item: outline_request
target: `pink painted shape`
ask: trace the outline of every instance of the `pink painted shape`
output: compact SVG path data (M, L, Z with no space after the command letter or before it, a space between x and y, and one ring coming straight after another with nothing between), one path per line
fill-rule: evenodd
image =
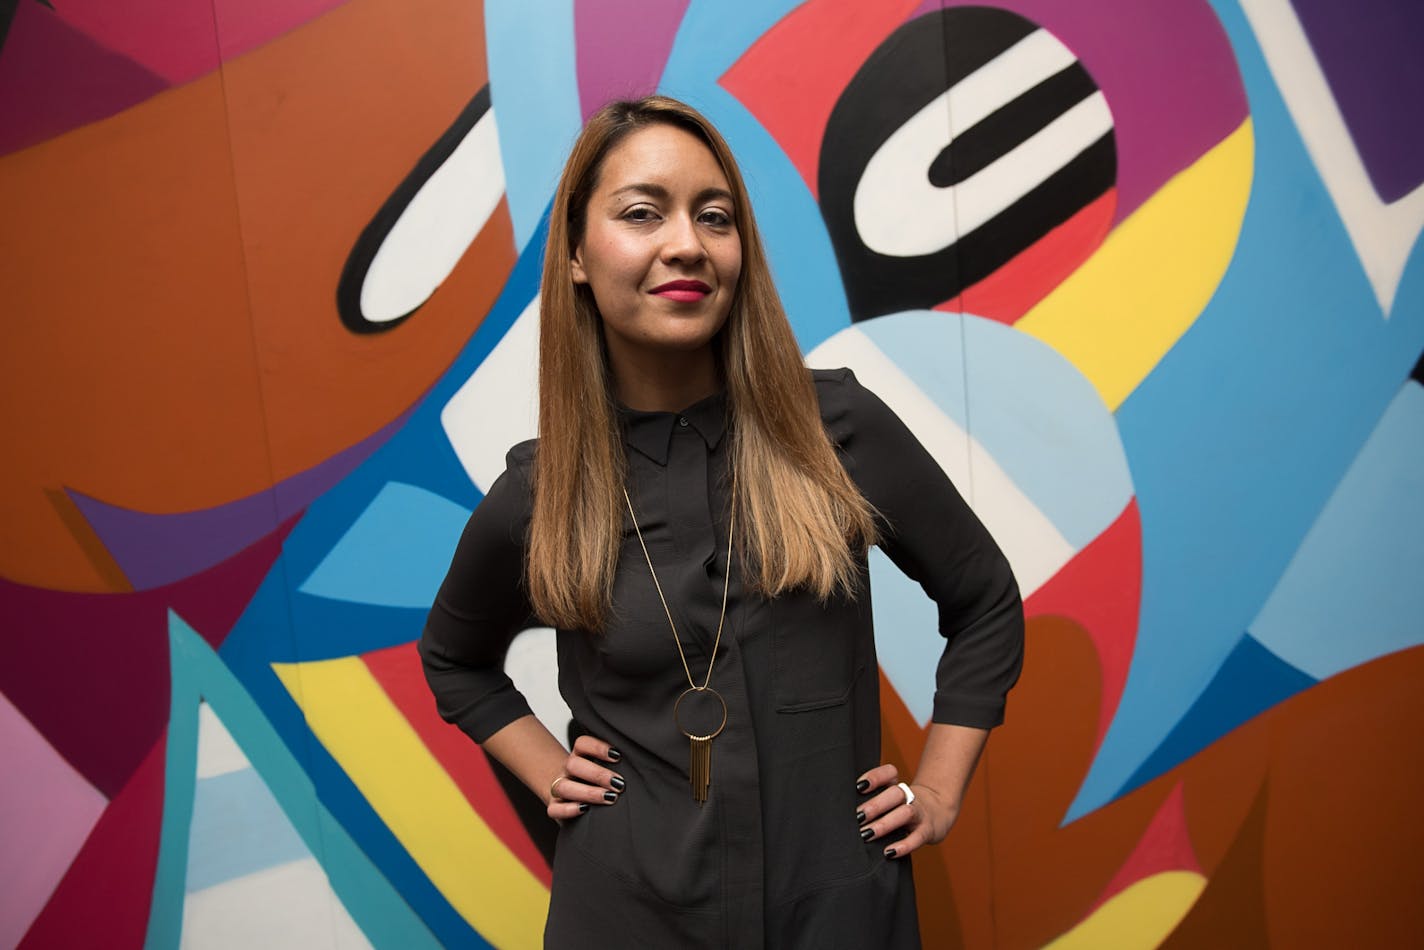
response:
M576 70L582 115L585 120L610 99L639 98L656 91L689 0L577 0L574 13L576 52Z
M21 0L0 53L0 155L13 152L115 114L167 88L168 82L121 54L104 47L33 0Z
M1085 918L1105 902L1136 882L1157 874L1172 871L1191 871L1199 874L1203 872L1191 843L1185 810L1183 787L1179 782L1164 801L1143 833L1133 851L1108 884L1093 906L1084 914Z
M0 779L0 887L0 947L16 946L51 896L105 808L108 800L69 764L4 695L0 693L0 746L4 760L4 777Z
M131 778L109 804L64 878L19 945L19 950L49 950L53 948L136 948L144 945L159 850L164 795L165 737L161 737L145 755Z

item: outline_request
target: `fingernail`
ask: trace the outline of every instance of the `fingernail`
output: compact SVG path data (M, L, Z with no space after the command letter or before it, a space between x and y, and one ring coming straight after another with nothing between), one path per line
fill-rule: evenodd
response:
M580 814L586 813L590 807L589 803L584 803L578 804L578 810Z
M865 821L866 817L864 811L857 811L856 816L856 822L858 826L863 825Z
M621 760L622 756L620 752L615 748L609 747L607 759L615 762Z
M605 791L603 795L605 802L610 803L615 803L618 799L617 793L610 791Z
M870 785L870 781L867 779L861 779L856 784L856 788L857 792L863 793L869 789Z
M863 841L870 841L874 836L874 829L868 826L861 829L860 834Z
M891 847L892 848L886 848L884 852L885 856L889 858L894 858L897 853L895 848Z
M621 792L625 789L626 783L620 776L613 776L610 780L610 784L614 790Z

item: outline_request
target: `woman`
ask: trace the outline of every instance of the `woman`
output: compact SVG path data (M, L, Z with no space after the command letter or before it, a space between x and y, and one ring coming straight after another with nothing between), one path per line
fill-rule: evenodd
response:
M613 103L592 117L574 147L555 195L541 289L539 440L512 448L506 470L471 517L425 629L420 649L440 709L541 797L560 826L545 940L549 947L914 947L919 945L909 854L949 832L989 729L998 723L1021 661L1022 607L1012 574L998 549L936 464L889 409L844 371L807 371L775 292L741 176L724 140L700 114L673 99ZM906 784L880 757L879 693L865 553L875 542L937 601L947 648L938 669L934 719L916 777ZM560 690L585 735L568 751L539 723L501 669L505 647L518 631L533 624L557 627Z

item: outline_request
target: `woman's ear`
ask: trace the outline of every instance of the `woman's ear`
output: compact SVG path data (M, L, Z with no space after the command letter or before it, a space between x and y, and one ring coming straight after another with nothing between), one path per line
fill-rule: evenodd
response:
M570 260L572 277L575 284L587 284L589 281L585 270L581 260L582 245L575 248Z

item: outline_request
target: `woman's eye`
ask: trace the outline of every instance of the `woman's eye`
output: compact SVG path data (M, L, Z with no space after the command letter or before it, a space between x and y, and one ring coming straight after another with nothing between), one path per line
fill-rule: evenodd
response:
M641 222L655 219L656 215L652 208L645 207L635 207L624 213L624 218L628 220Z
M702 212L699 218L703 223L716 227L728 227L734 222L730 215L723 211L715 209L710 209Z

